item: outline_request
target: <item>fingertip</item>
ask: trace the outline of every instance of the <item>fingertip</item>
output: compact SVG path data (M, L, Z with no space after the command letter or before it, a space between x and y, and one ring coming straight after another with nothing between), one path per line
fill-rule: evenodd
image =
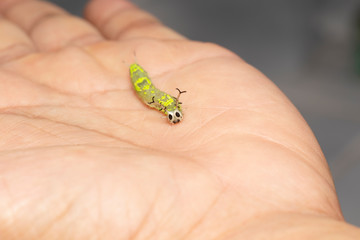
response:
M105 24L106 21L119 11L128 9L133 8L135 8L135 5L130 2L126 0L90 0L87 4L84 10L84 17L92 23L97 27L100 27Z
M165 26L154 16L146 11L139 8L127 0L91 0L85 8L85 18L95 26L102 33L105 38L113 40L121 40L135 38L171 39L183 39L184 37L171 29Z

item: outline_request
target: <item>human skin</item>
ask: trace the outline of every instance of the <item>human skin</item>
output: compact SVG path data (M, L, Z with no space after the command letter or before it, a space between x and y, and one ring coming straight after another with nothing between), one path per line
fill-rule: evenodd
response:
M51 4L34 0L0 0L0 130L0 239L37 239L120 239L194 239L198 240L267 239L271 240L290 239L360 239L359 229L344 222L329 169L318 143L301 115L281 91L260 72L229 51L214 44L190 41L157 21L154 17L123 0L93 0L87 6L84 19L78 18ZM135 61L145 68L158 88L176 96L176 87L188 92L182 96L184 119L180 124L172 125L158 112L145 106L137 97L131 85L127 68Z

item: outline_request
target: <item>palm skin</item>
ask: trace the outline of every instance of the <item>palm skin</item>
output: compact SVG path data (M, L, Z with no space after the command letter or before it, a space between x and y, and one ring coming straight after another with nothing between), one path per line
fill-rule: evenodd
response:
M102 39L83 45L69 44L57 48L33 52L1 64L0 76L2 84L0 97L1 111L0 123L2 128L0 160L0 239L259 239L277 232L285 233L285 240L294 233L301 238L301 230L291 227L317 225L330 230L337 224L358 233L356 229L343 223L330 173L317 142L302 117L282 93L264 76L232 53L216 45L193 42L170 34L169 37L126 38L116 40ZM177 87L188 92L182 96L184 119L180 124L170 125L161 113L147 107L138 99L131 85L128 68L135 61L145 68L157 87L175 96Z

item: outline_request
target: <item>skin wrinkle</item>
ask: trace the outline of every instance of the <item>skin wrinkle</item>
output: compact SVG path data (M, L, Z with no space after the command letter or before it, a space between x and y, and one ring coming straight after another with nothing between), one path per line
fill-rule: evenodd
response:
M170 69L164 70L163 72L156 74L152 75L151 78L164 78L165 75L171 75L175 72L178 73L182 70L190 66L194 67L193 66L198 63L202 63L207 61L211 61L215 59L232 59L234 56L226 54L216 54L212 55L201 57L197 59L192 60L189 62L185 62L179 65L173 65L174 67Z
M83 46L85 47L89 45L95 44L101 41L103 41L102 37L97 33L86 33L70 39L66 41L68 43L58 48L59 49L71 46Z
M151 232L146 236L142 239L151 239L152 236L156 236L159 234L157 229L161 229L161 227L167 227L166 225L169 223L174 216L170 213L171 211L171 209L176 208L176 204L181 196L181 195L177 193L181 191L179 191L177 191L176 196L173 196L174 200L176 197L176 201L172 201L171 205L166 209L165 209L162 211L166 214L162 214L160 220L158 221L156 221L155 226ZM175 183L174 185L177 187L177 190L180 190L179 189L178 185ZM177 181L173 179L172 179L172 181Z
M113 139L118 141L122 142L139 147L140 148L144 148L144 146L138 145L131 141L128 141L122 138L117 137L117 136L105 133L94 129L90 129L82 127L79 125L71 124L59 121L55 121L55 120L44 117L32 117L34 119L39 119L51 121L51 122L67 126L75 127L82 130L87 131L94 133L96 133ZM11 113L6 113L12 115L19 116L31 119L31 117L21 114Z
M49 21L55 18L60 17L71 17L71 15L70 15L65 12L46 12L48 13L44 13L40 16L34 20L32 24L27 31L28 35L31 36L33 35L34 31L38 28L43 24L46 24L48 20ZM35 46L35 43L34 44Z
M309 147L312 152L315 153L316 157L323 160L324 158L323 154L321 152L317 151L316 150L315 148L310 145L312 144L306 146ZM293 135L292 132L287 132L288 135L289 133L292 137L294 136L301 139L303 143L307 142L305 139L305 141L298 135ZM302 153L304 156L307 155L306 153L299 148L293 148L295 149ZM250 110L253 112L260 113L260 112L255 110L255 109ZM260 105L258 106L262 106L264 105ZM304 157L304 159L306 158L308 157ZM267 118L269 118L268 115ZM284 142L283 144L285 144Z
M260 133L255 134L251 134L249 131L248 133L244 133L250 135L257 136L270 142L276 143L277 144L292 152L297 154L300 158L310 166L310 161L305 159L309 159L306 153L299 148L293 147L295 146L286 145L282 142L280 142L276 140L265 135L261 135ZM231 111L235 110L231 108L223 111L209 119L209 120L204 122L197 128L183 136L186 140L187 137L192 135L202 129L211 122L225 114L230 111ZM319 171L317 171L315 167L311 165L315 172L319 175L321 175ZM332 181L331 183L327 180L328 185L332 185ZM207 143L206 141L205 143L201 143L201 145L203 145ZM321 158L323 157L318 155L317 157L323 159ZM257 111L251 110L255 112ZM314 150L312 147L310 148ZM200 146L200 144L197 145ZM215 138L214 136L213 139Z
M260 104L254 104L246 103L246 107L240 106L233 106L229 107L225 106L217 106L205 107L201 107L195 106L191 108L194 109L213 109L230 110L236 110L251 111L249 110L250 108L252 112L261 113L261 111L256 111L256 109L254 108L261 106L271 106L274 104L272 103L267 102L263 102Z
M162 138L164 138L165 139L169 133L170 129L172 129L172 127L170 124L169 127L168 125L166 129L163 133Z
M110 71L110 69L105 66L107 65L103 64L104 63L100 60L101 59L97 57L96 54L93 54L92 56L92 51L88 49L88 46L84 46L82 49L87 56L91 57L96 63L101 68L105 70L103 71L111 72L113 74L117 74L117 72ZM101 93L103 92L94 92L91 94L96 94ZM129 90L127 89L118 89L121 90ZM130 75L129 77L129 82L130 80ZM96 45L96 44L97 43L93 44Z
M68 202L62 211L58 212L60 213L56 215L52 222L52 223L48 224L51 225L47 227L47 231L45 232L50 232L52 227L56 226L56 224L61 222L61 220L67 217L67 213L70 213L74 205L75 207L75 202L79 200L82 196L80 193L77 197L74 197L68 201ZM94 185L98 183L95 182L93 186L93 184L90 184L87 189L83 189L85 193L86 190L92 190ZM46 239L50 239L47 237L43 238ZM81 222L80 223L81 225ZM45 234L44 235L45 237Z
M145 123L146 116L146 112L142 111L140 112L142 116L142 120L141 120L139 125L137 126L139 127L143 127L144 121ZM133 124L133 123L138 121L134 120L133 121L129 121L128 124ZM152 136L151 135L147 133L146 135L148 136Z
M227 112L230 111L227 109L222 111L221 111L217 114L210 117L210 118L203 122L201 122L201 125L200 125L194 129L191 130L193 131L188 132L182 136L182 139L185 139L190 136L193 135L200 130L201 130L207 125L212 122L216 119L219 118Z
M56 107L63 107L63 105L34 105L30 106L13 106L4 108L0 108L0 111L3 110L5 111L0 113L1 114L8 114L8 113L12 114L11 110L14 109L18 109L22 110L22 108L38 108L36 107L43 108L51 108L49 109ZM129 126L121 123L110 117L107 117L107 115L99 115L101 114L97 111L91 111L91 113L96 114L119 125L122 125L133 130L137 130L136 129ZM108 109L111 110L115 110L111 108L102 108L89 106L89 107L68 106L66 106L66 107L66 108L77 109L84 109L89 110L87 109L93 110L91 109L99 110L99 111ZM119 109L118 111L123 111L123 109ZM128 111L137 111L132 109ZM51 118L46 120L50 120L51 122ZM148 134L146 135L150 136L152 135ZM46 109L43 111L46 112Z
M168 211L169 213L165 215L162 216L161 221L157 223L157 225L161 230L161 227L166 227L166 225L173 217L172 213L171 215L170 213L172 208L173 209L177 207L175 206L180 202L179 206L184 206L186 203L186 201L181 201L185 199L181 197L184 195L177 175L176 172L175 168L171 162L169 166L171 170L172 180L174 183L175 188L176 186L176 194L172 195L174 200L164 212ZM192 159L187 158L191 163L205 171L208 172L208 170L203 168L205 167L203 166L194 160Z
M96 45L96 43L94 43L92 44L86 45L81 47L81 49L83 52L85 54L95 62L98 66L106 72L110 72L108 68L103 63L100 59L95 56L97 55L92 55L90 50L87 48L92 45ZM95 94L105 92L109 90L105 90L103 91L99 91L91 93L91 94ZM112 90L109 91L115 91L116 89ZM118 90L122 90L124 89L120 89Z
M118 40L120 40L124 34L126 34L129 30L133 30L136 28L147 28L155 26L159 26L160 23L156 20L149 19L146 17L143 18L145 19L138 19L130 23L126 26L113 37L113 39ZM131 38L126 38L129 39L133 39L133 37L129 37ZM174 38L169 38L172 39Z
M106 114L102 115L97 111L91 111L91 113L93 113L106 119L118 125L125 127L134 131L136 131L136 128L131 127L128 125L115 120L115 119L112 118L107 116ZM151 136L151 135L146 133L146 135ZM95 108L94 108L94 109L98 110ZM89 109L91 109L90 107Z
M255 220L264 216L272 215L285 214L299 214L311 216L322 217L329 217L334 220L337 219L333 216L329 216L329 213L323 211L319 211L316 209L305 209L303 208L294 210L288 210L280 209L277 204L271 204L276 207L278 208L274 210L266 210L258 213L250 217L245 221L240 222L238 227L245 227L250 221L250 223L254 220ZM267 202L263 200L265 199L261 199L257 197L254 197L255 200L261 202Z
M70 145L71 144L75 144L73 143L72 143L68 140L58 135L54 134L49 131L45 130L46 129L33 125L35 124L30 124L29 122L25 122L24 120L23 124L24 124L31 127L36 129L40 131L41 132L45 133L55 138L61 139L62 140Z
M216 172L215 172L207 166L204 163L203 159L199 158L196 158L192 156L187 156L186 159L192 163L197 166L199 166L199 168L207 172L209 175L210 176L214 178L218 184L219 184L224 188L228 188L226 187L231 186L227 183L228 182L223 180L228 178L227 177L227 176L222 175Z
M261 111L257 111L256 107L271 106L274 104L276 104L276 103L277 102L268 104L266 103L253 105L251 108L251 110L245 109L243 110L247 111L251 111L252 112L261 114ZM321 151L320 152L315 149L315 148L310 145L311 146L308 146L315 154L319 159L324 159L324 157ZM276 122L276 118L269 118L269 116L266 117L269 119L275 120L273 121ZM293 136L300 137L302 139L299 135L290 135ZM233 108L233 110L239 110L234 108ZM289 132L287 132L291 134L293 133ZM305 142L307 141L303 141L301 142ZM296 110L295 107L294 110ZM299 150L301 151L300 148ZM302 152L304 152L303 150Z
M91 192L93 191L93 186L96 185L100 186L97 181L93 180L95 181L91 183L83 190L86 191L84 190ZM79 197L75 198L74 199L72 202L73 204L75 201L76 200L81 199L79 198L83 195L79 195Z
M248 132L247 135L251 135L262 139L266 141L267 142L274 144L283 148L293 153L299 157L297 158L302 160L301 161L310 167L316 174L322 178L326 179L326 182L329 187L332 186L331 189L334 190L333 184L332 180L330 183L312 164L309 164L312 162L306 154L298 148L291 147L290 145L286 145L285 143L277 141L274 139L268 136L263 135L256 133L258 134L253 134Z
M75 97L78 97L78 95L74 93L67 91L62 91L58 88L55 88L50 85L52 84L49 84L41 83L27 76L22 75L24 74L19 74L18 72L14 71L10 68L4 69L6 68L2 68L1 71L5 72L5 73L19 77L24 80L30 81L31 83L40 87L46 88L59 94L64 95Z
M270 215L275 215L280 214L276 211L269 211L265 212L259 213L246 220L248 221L241 222L237 224L227 231L230 233L225 234L224 235L214 239L212 240L220 240L229 239L229 237L231 237L235 236L233 235L235 234L238 235L237 232L241 232L242 230L240 229L246 229L246 226L250 224L251 224L251 222L257 221L263 217L272 216ZM233 231L235 233L233 234L231 234ZM285 212L288 213L293 213L291 212ZM230 238L232 239L234 238Z
M335 190L332 183L327 180L327 178L324 178L322 174L318 171L305 160L304 159L302 155L297 152L290 149L283 145L276 142L272 142L267 139L265 139L260 136L253 134L248 134L257 137L259 137L270 143L275 144L291 152L300 159L302 163L306 165L308 168L313 170L319 177L321 179L325 182L329 189L331 189L333 193ZM228 177L224 175L221 175L216 172L209 170L212 174L217 176L218 179L228 179ZM317 213L321 213L321 211L324 215L328 216L328 212L324 212L317 209L311 209L314 211L310 211L308 212ZM331 203L327 198L325 198L329 204L329 206L333 209L337 209L337 206L334 206L332 201ZM205 159L200 159L193 160L199 163L207 160ZM240 194L242 193L237 190L238 189L233 187L234 188L231 188ZM341 214L340 217L337 212L336 214L341 218L342 218ZM257 200L261 201L264 199L259 199Z
M245 133L243 133L243 136L249 135L258 138L262 139L267 142L273 144L282 148L292 153L296 156L296 159L298 159L315 173L320 179L324 180L328 188L335 192L334 185L333 187L333 182L328 180L328 178L324 177L314 166L309 163L311 162L307 160L308 158L300 152L296 151L299 149L293 149L286 145L276 141L273 139L257 134L253 134L249 132ZM333 209L337 209L337 207L333 205L332 201L330 205ZM206 161L206 159L200 159L197 161ZM208 142L203 143L207 145ZM217 138L222 136L221 135L217 137ZM225 176L221 176L219 177L223 177ZM225 135L226 133L222 134Z
M95 91L87 93L84 93L84 95L81 95L78 93L73 92L69 91L60 90L60 88L56 88L51 85L51 81L50 83L41 83L29 77L19 73L10 68L5 69L3 68L0 70L11 75L18 76L16 77L21 77L22 79L30 81L30 82L38 85L39 86L45 87L57 92L58 93L64 95L73 96L80 97L78 96L85 97L89 95L95 94L99 92L104 92L108 91L109 90L100 91ZM81 46L71 45L72 49L80 50L80 52L85 54L91 58L97 64L101 63L100 62L95 60L99 60L94 57L91 57L87 51L82 47ZM98 65L102 70L108 71L108 69L104 69L102 64ZM109 89L110 92L111 91L124 90L122 89ZM63 49L61 48L53 51L61 52ZM39 53L40 57L43 54L50 54L48 53Z
M212 116L205 124L205 122L200 124L203 124L197 128L193 131L187 133L183 135L179 141L180 141L184 139L190 138L190 136L201 130L209 123L220 117L228 110L224 110L224 111L220 113L218 115ZM184 149L179 148L177 149L173 149L174 152L183 152L197 149L201 146L202 146L209 142L207 141L203 142L194 142L192 146L189 146ZM217 135L219 136L213 137L210 139L215 139L222 135Z
M26 121L26 119L22 119L18 121L14 124L18 125L23 124L27 124ZM7 112L5 113L1 113L2 116L6 115L5 116L10 114L7 114Z
M25 43L15 43L15 44L7 46L6 48L0 49L0 66L2 66L6 64L7 63L15 61L27 56L33 53L35 53L35 49L32 46Z
M37 238L42 239L48 239L46 236L46 234L50 233L53 227L56 226L57 223L61 222L61 220L67 217L67 216L71 211L71 210L75 204L74 203L75 201L73 200L71 201L67 201L67 203L63 209L50 221L48 221L48 223L44 228L43 226L43 231L38 231L37 233L39 237ZM80 196L76 198L73 199L81 198L80 197Z
M9 111L11 114L10 110L15 110L20 109L20 110L28 108L49 108L64 107L64 105L60 104L59 105L55 104L47 105L40 104L38 105L20 105L5 107L0 108L0 111L4 111L2 112L0 112L0 114L7 114ZM91 109L91 107L85 107L71 106L67 106L67 108L72 108L87 109Z
M127 37L120 40L116 40L118 41L122 41L120 42L127 41L148 41L156 39L154 37L142 36L134 36L132 37ZM162 38L157 40L165 42L168 41L177 41L180 39L176 37L169 37L167 38ZM189 43L189 40L188 41Z
M27 108L41 108L45 107L45 108L49 107L49 108L62 106L64 105L54 105L56 104L46 105L40 104L38 105L17 105L5 107L0 107L0 111L4 111L5 112L0 112L0 114L6 114L7 112L7 111L11 110L15 109L14 110L18 109Z
M189 230L190 232L186 234L188 235L194 230L196 226L200 225L201 221L206 217L212 208L218 201L220 197L225 191L227 185L223 184L222 185L223 181L215 174L202 164L196 160L192 159L191 159L187 157L187 160L191 161L191 163L205 171L206 173L210 174L209 176L215 179L222 187L222 189L219 194L215 199L211 205L210 203L210 205L206 214L205 214L198 220L194 223L194 227ZM173 176L174 176L175 186L181 186L178 184L176 184L177 183L176 179L177 179L175 172L176 172L174 167L170 164L171 171ZM178 191L176 191L180 194L177 194L176 198L176 202L173 203L175 207L181 196L181 188L177 187ZM162 224L166 223L165 224L164 227L170 221L169 219L173 218L173 215L169 215L169 218L162 218ZM168 208L169 210L173 208L173 205ZM152 232L153 233L157 232L155 228ZM143 239L150 239L150 237L146 237ZM150 232L149 236L153 236ZM185 239L183 235L181 239ZM164 226L162 225L157 225L160 226Z
M142 219L136 227L134 231L130 233L129 239L136 239L139 235L140 234L142 229L144 229L147 224L148 224L150 217L154 211L154 209L161 192L161 189L159 188L152 201L148 209L145 213Z
M249 219L249 221L247 221L238 225L238 227L234 227L233 229L235 234L240 230L238 229L246 229L247 226L251 225L255 222L259 222L259 220L264 219L273 219L272 215L278 217L280 213L280 215L281 216L291 215L293 219L297 216L322 218L323 220L329 219L325 216L316 214L306 213L302 213L290 211L276 212L278 211L270 211L264 213L258 214L254 217ZM289 228L296 228L296 226L286 226ZM283 234L279 233L277 234L281 234L277 236L283 236ZM288 229L282 229L286 231ZM223 239L227 239L229 238L225 238ZM230 239L234 239L236 238L232 238ZM339 239L341 238L337 238L335 239ZM335 221L334 219L331 220ZM261 225L261 220L260 223ZM275 238L278 239L280 238ZM311 238L314 239L316 238Z
M223 195L226 189L224 188L223 188L210 204L202 216L196 221L195 221L189 229L189 231L185 233L185 235L181 237L184 239L188 238L196 229L197 228L201 227L201 225L204 221L207 216L208 218L208 216L215 207L218 202Z
M5 113L6 115L6 111L13 109L30 108L48 108L59 107L63 107L65 106L62 104L57 105L57 104L46 105L40 104L38 105L15 105L7 107L0 107L0 113L0 114ZM141 111L143 110L125 109L119 108L119 109L107 107L91 106L69 106L69 105L65 107L67 108L84 109L91 109L95 108L98 110L110 110L115 112L120 111L122 112L127 111L131 112L136 111ZM2 110L5 112L1 112Z
M66 144L59 144L50 146L34 147L29 147L19 148L8 150L1 150L0 153L0 157L6 155L17 153L23 153L27 151L29 152L31 151L35 151L43 149L53 149L72 148L84 147L89 146L93 148L93 149L98 148L104 149L126 150L130 150L132 151L137 149L139 150L143 150L139 148L132 148L120 146L113 147L105 146L100 146L96 144L109 143L107 142L95 142L90 144L89 143L83 144L75 144L77 145L71 144L72 145Z
M93 101L92 99L98 96L102 96L106 95L110 93L116 93L120 92L129 91L129 89L107 89L102 91L97 91L90 94L91 95L87 97L87 99L90 103L91 101L91 106L94 107L102 109L114 109L112 108L101 107L93 105Z
M226 132L222 133L212 137L208 137L205 139L204 140L201 144L197 146L192 148L186 149L186 151L191 151L195 150L201 146L204 146L216 140L217 139L227 135L228 133L229 132Z
M309 163L310 161L305 160L308 159L305 153L304 155L303 152L297 152L298 149L295 148L293 149L289 146L275 140L267 137L267 136L259 134L254 134L250 132L244 132L244 131L240 134L243 136L250 136L257 137L266 141L267 142L274 144L283 148L293 153L299 157L297 158L303 159L301 160L308 164L307 165L313 169L318 173L319 176L323 176L316 170L315 170L316 168ZM218 138L222 138L221 137L226 135L227 133L227 132L211 138L209 138L200 145L206 145ZM185 150L187 151L197 149L195 148ZM328 182L329 185L332 185L332 183Z

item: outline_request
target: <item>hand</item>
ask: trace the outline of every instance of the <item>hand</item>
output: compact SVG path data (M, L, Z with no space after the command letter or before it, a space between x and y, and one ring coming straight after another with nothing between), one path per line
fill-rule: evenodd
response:
M0 127L0 239L257 239L328 239L329 235L345 239L360 239L360 230L344 223L327 163L309 127L295 108L274 84L258 71L229 51L214 44L193 42L164 26L155 18L124 0L92 0L86 8L85 19L80 19L46 2L18 0L2 0L0 4L0 68ZM176 125L170 125L160 112L146 107L137 97L131 85L128 68L134 61L146 69L156 86L175 96L177 87L188 92L182 96L184 120Z

